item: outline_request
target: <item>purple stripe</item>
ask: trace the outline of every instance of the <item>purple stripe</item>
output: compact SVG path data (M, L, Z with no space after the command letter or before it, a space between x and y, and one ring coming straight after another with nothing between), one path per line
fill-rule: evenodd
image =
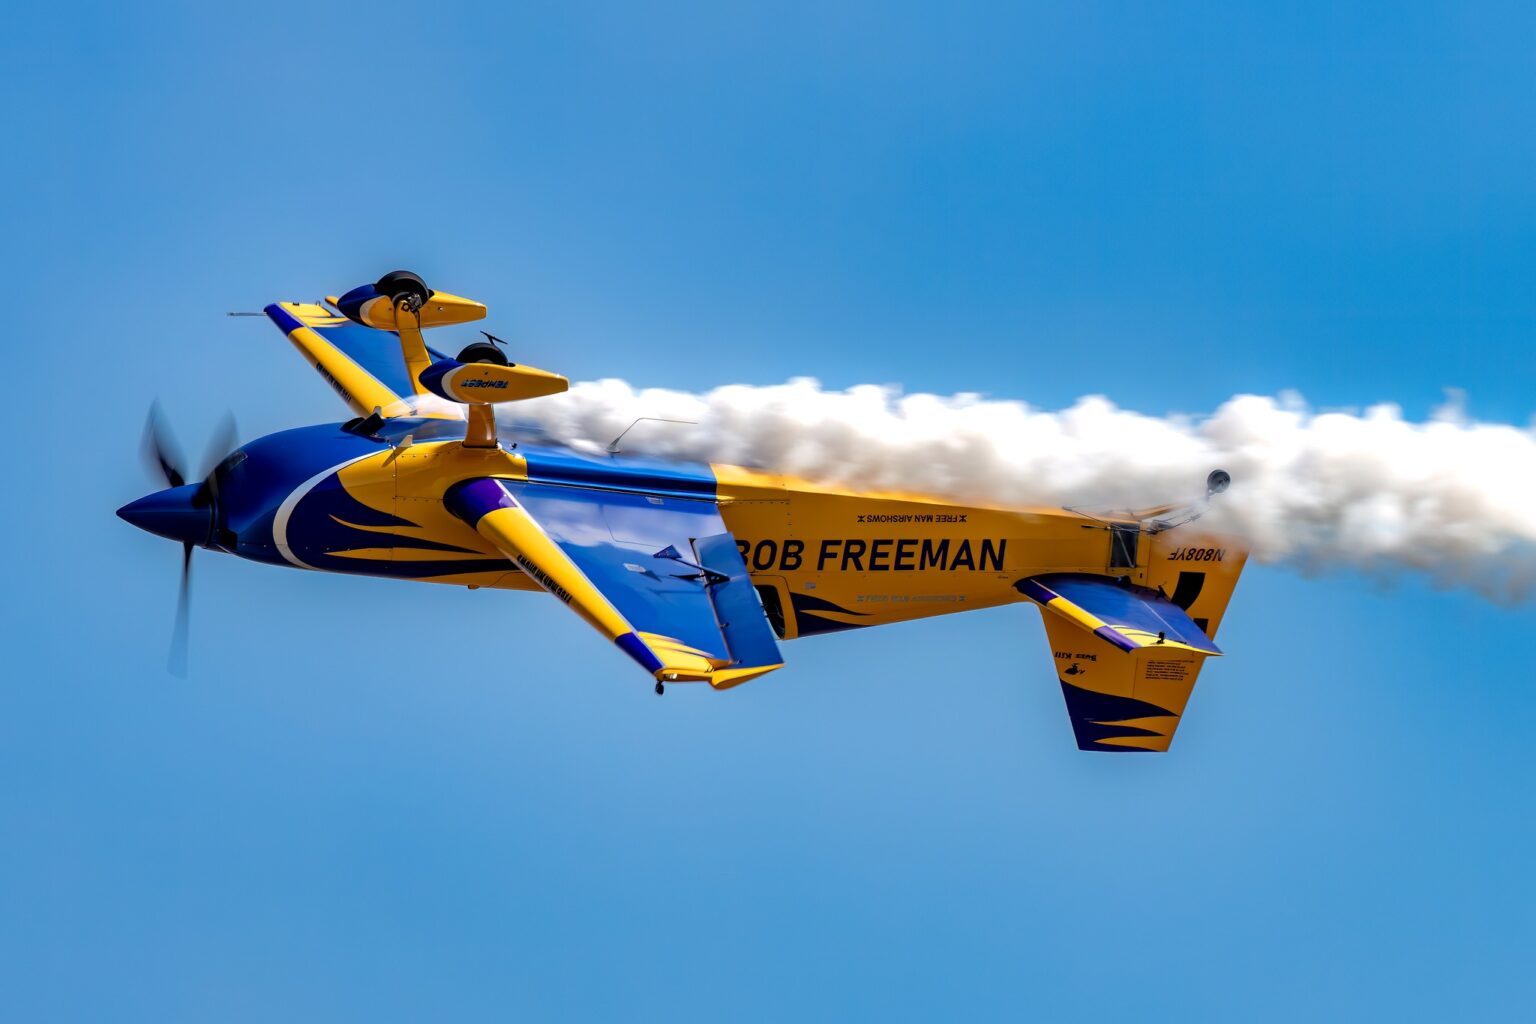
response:
M1110 626L1103 626L1094 630L1094 635L1098 636L1121 649L1129 652L1138 649L1136 644Z
M518 508L517 504L500 482L489 478L479 478L457 483L444 494L445 507L454 515L473 527L487 514L501 508Z
M1043 605L1047 604L1058 595L1033 579L1027 578L1017 583L1014 587L1027 597L1036 601Z
M460 401L445 389L443 382L445 376L464 365L457 360L449 359L444 359L433 363L420 372L419 379L421 384L434 394L449 401Z
M616 638L615 643L627 654L648 671L654 673L664 668L663 664L649 648L647 648L636 633L630 632Z
M304 326L302 322L278 304L274 303L264 307L264 312L286 335L297 329Z
M337 300L337 308L349 319L364 326L372 326L365 323L361 317L361 307L376 298L380 297L380 293L371 285L363 285L351 290Z

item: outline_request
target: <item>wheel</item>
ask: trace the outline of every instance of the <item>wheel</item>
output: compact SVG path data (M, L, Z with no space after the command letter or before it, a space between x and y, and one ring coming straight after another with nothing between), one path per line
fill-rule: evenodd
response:
M665 690L664 684L659 681L655 685L655 693L659 696L664 694Z
M468 363L474 362L489 363L505 366L510 365L506 356L496 345L489 342L479 341L470 344L460 351L456 358L459 362Z
M374 286L378 293L389 297L394 304L399 305L403 300L413 312L419 309L433 293L426 285L421 277L409 271L397 270L384 275Z

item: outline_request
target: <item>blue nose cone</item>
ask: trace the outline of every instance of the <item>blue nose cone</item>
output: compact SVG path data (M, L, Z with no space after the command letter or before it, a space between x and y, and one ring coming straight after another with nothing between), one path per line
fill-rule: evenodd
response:
M206 545L213 529L212 506L199 493L201 484L189 484L159 491L145 496L117 510L117 515L127 522L143 530L172 540L200 545Z

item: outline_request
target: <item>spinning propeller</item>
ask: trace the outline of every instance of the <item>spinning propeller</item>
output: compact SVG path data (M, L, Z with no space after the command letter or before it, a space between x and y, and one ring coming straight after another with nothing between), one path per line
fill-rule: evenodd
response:
M209 544L215 532L218 484L213 471L237 443L237 429L233 415L226 412L206 447L199 482L189 484L186 458L168 425L158 401L150 407L143 440L143 451L150 470L163 480L167 489L152 493L118 510L118 515L135 526L182 543L182 567L174 629L167 664L173 674L184 677L187 670L191 565L193 548Z

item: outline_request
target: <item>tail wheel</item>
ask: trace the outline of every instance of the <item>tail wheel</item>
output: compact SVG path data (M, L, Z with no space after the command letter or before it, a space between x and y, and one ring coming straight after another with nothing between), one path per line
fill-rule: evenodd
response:
M433 293L426 285L421 277L409 271L399 270L388 273L380 278L374 287L379 294L389 297L394 305L399 306L403 301L412 312L418 311Z

